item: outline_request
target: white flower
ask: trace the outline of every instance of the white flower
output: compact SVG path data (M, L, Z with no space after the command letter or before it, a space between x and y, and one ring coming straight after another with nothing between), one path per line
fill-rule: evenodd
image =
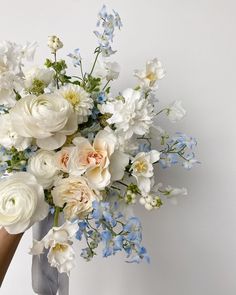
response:
M149 128L152 124L153 112L153 107L148 100L141 96L141 93L132 89L126 89L122 94L124 100L120 99L117 99L98 106L101 113L108 113L112 116L107 120L108 124L114 124L117 129L117 133L122 135L125 140L131 138L133 134L142 135L148 132Z
M83 88L77 85L69 85L62 87L59 91L59 92L64 98L70 102L74 109L77 115L78 124L82 123L87 122L88 118L88 117L91 113L91 109L93 108L93 100L90 96L90 94L86 92Z
M12 89L6 88L0 88L0 105L3 105L7 107L13 107L15 105L16 101L15 96L16 98L16 95ZM0 86L1 84L1 77L0 79Z
M121 152L115 150L116 145L117 141L116 137L111 133L106 130L102 130L97 133L92 146L87 138L79 137L74 139L73 142L76 146L76 148L71 161L72 165L69 171L73 175L78 175L85 174L89 182L94 188L99 189L103 189L110 183L111 179L116 180L121 179L124 173L124 169L127 164L129 160L128 156Z
M34 81L38 80L39 81L43 82L45 87L47 87L52 81L54 74L53 70L46 68L45 68L34 67L25 72L25 86L28 90L29 89L33 86Z
M0 226L2 226L11 234L15 234L23 232L31 226L36 222L43 220L47 216L49 209L48 205L44 199L44 192L42 186L38 184L36 178L29 173L25 172L19 172L0 180Z
M141 85L145 88L152 88L156 86L158 81L158 80L162 79L165 75L165 72L160 61L156 58L152 60L151 60L146 63L146 69L140 71L138 70L135 71L135 76L140 79Z
M32 137L36 138L36 142L39 147L46 150L52 150L60 147L66 142L66 136L74 133L77 129L76 116L70 103L60 95L56 94L44 94L39 96L29 95L20 99L10 111L11 120L14 128L19 135L26 137Z
M95 69L94 75L103 78L101 79L105 79L108 81L117 79L119 76L120 71L120 67L118 63L116 62L108 62L103 60L99 60Z
M132 162L132 165L130 170L132 171L132 175L136 178L138 186L141 192L141 193L146 194L150 192L151 187L152 183L151 179L154 175L153 166L152 164L156 162L160 159L160 154L157 150L153 150L147 153L142 152L138 153Z
M70 160L71 162L73 151L74 153L74 147L63 147L61 150L56 153L56 164L59 170L63 171L63 172L67 173L71 172L69 170L71 165Z
M18 134L14 129L12 125L11 119L9 114L2 114L4 115L0 115L0 127L1 125L0 132L0 144L9 150L11 147L15 147L18 151L22 151L26 149L31 143L31 138L23 137Z
M180 101L174 101L167 109L167 115L169 119L172 123L174 123L180 120L185 116L186 112L186 111L182 106L182 102Z
M161 207L162 203L162 201L160 197L159 196L155 196L151 194L147 194L147 195L142 196L139 201L141 205L144 205L145 209L147 209L149 211L153 209L157 209Z
M69 176L71 177L61 179L56 182L54 187L51 193L53 198L54 204L59 207L63 208L64 215L67 220L72 220L77 218L82 219L86 217L92 210L92 205L93 201L98 200L98 196L96 192L90 188L88 182L86 178L82 176Z
M48 47L50 48L51 52L51 53L55 54L57 51L58 50L62 48L63 46L63 44L60 39L56 36L49 36L48 39Z
M53 227L41 241L34 240L32 250L31 248L30 254L35 255L39 255L43 253L44 249L50 249L47 256L49 262L52 267L56 267L59 273L66 273L69 275L70 271L75 265L75 253L71 245L73 244L73 238L76 233L78 229L78 225L67 221L60 227Z
M173 188L173 187L169 185L162 191L163 195L164 195L168 198L170 198L173 204L177 204L177 201L176 196L180 195L185 196L188 194L187 189L185 188Z
M35 176L38 182L38 183L42 185L44 189L46 189L50 188L55 180L58 176L59 170L56 165L56 161L55 157L56 153L53 151L38 150L28 161L27 171Z

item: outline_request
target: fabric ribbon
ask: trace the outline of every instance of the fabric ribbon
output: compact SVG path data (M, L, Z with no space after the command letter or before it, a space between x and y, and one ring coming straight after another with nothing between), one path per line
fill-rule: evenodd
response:
M48 262L47 255L48 254L45 250L45 253L40 255L34 255L32 261L32 286L35 293L39 295L69 295L69 279L67 275L59 273L56 268L52 268ZM53 215L49 214L44 220L38 223L33 226L33 238L37 240L41 240L48 232L52 228L53 222Z

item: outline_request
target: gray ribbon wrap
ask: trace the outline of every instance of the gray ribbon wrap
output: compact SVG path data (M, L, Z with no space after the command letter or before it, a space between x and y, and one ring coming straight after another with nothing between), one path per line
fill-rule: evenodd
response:
M60 274L56 268L52 268L48 262L47 256L48 252L45 251L45 253L40 255L34 255L32 259L32 286L35 293L39 295L69 295L69 279L67 274ZM33 238L37 240L41 240L48 232L52 228L53 222L53 215L49 214L44 220L38 223L33 226Z

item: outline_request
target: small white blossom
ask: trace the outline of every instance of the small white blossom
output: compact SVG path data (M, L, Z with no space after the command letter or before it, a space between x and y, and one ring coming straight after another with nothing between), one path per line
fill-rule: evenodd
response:
M157 162L160 158L160 154L157 150L153 150L145 154L144 152L138 153L132 162L131 171L132 171L132 175L136 178L138 186L138 187L142 193L146 194L150 192L151 187L152 183L151 178L152 178L154 174L153 163Z
M50 69L44 68L34 67L25 72L25 87L29 89L33 86L33 82L36 80L38 80L44 83L45 87L46 87L52 82L54 74L54 71Z
M52 267L56 267L59 273L66 273L69 275L70 271L75 265L75 253L72 247L73 242L73 238L78 230L78 226L76 223L74 224L68 221L67 221L60 227L53 227L41 241L33 240L33 246L29 254L35 255L39 255L44 252L44 248L49 250L47 257L49 262Z
M101 60L99 60L95 69L94 75L103 78L101 79L105 79L108 81L117 79L119 75L120 71L120 67L118 63L116 62L109 62Z
M57 51L58 50L62 48L63 46L63 44L61 40L56 36L49 36L48 39L48 47L50 48L51 52L51 53L55 54Z
M182 106L182 102L180 101L175 101L167 108L167 112L166 113L169 119L172 123L175 123L180 120L185 116L186 112L186 111Z
M146 210L151 211L149 210L160 208L162 204L162 201L160 197L159 196L155 196L151 194L149 194L142 196L139 200L140 204L144 206Z
M156 58L154 59L146 62L146 69L139 71L141 70L136 70L134 74L140 81L141 86L145 88L153 88L157 86L157 82L165 76L165 72L160 61Z

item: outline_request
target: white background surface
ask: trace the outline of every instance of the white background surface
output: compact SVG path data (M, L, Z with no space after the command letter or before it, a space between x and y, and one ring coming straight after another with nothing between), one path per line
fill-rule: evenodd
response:
M159 97L163 103L176 99L182 99L188 112L187 118L173 127L197 137L199 143L198 155L203 164L190 172L179 169L158 173L159 179L167 184L187 186L189 190L189 197L180 199L178 207L168 204L159 211L149 213L137 207L137 213L141 215L144 227L144 241L152 258L152 265L126 265L120 256L108 259L96 258L92 263L86 263L78 257L78 267L71 274L71 295L131 295L236 295L236 167L235 111L236 105L236 40L235 0L147 0L143 1L113 0L105 0L108 6L117 10L122 16L124 27L115 40L114 47L118 49L118 54L113 58L122 65L122 75L114 88L121 89L135 84L131 76L133 69L142 67L146 59L158 56L162 61L167 71L167 77L160 82ZM48 35L57 34L61 37L65 45L61 54L80 46L84 58L91 58L92 49L97 45L92 32L96 22L96 13L104 2L99 0L35 1L30 0L12 1L1 1L0 38L23 42L27 40L37 40L40 45L36 60L43 61L47 54L46 42ZM11 266L1 290L1 295L32 295L30 276L30 267L31 257L27 254L31 241L30 231L24 237ZM166 120L162 120L165 126L173 129Z

